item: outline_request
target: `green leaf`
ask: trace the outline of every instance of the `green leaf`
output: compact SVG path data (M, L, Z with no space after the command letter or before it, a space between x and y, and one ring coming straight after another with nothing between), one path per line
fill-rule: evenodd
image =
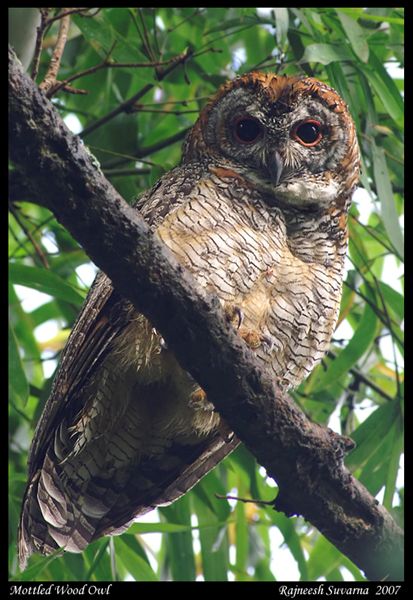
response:
M194 489L194 495L198 496L201 500L215 516L218 521L223 522L227 520L231 511L229 503L225 500L216 498L216 494L224 496L226 493L226 489L222 482L218 476L218 470L213 470L204 477Z
M160 509L161 514L170 522L185 525L189 530L176 533L166 533L165 536L168 552L169 563L174 581L194 581L196 577L195 566L195 560L193 546L192 533L189 529L191 525L191 514L189 502L189 496L185 495L170 506Z
M398 125L402 126L404 119L404 105L403 100L397 87L382 63L375 54L371 50L369 61L369 68L364 71L376 92L377 95L390 115Z
M389 510L392 508L394 495L396 491L396 483L400 462L400 457L403 451L403 423L401 418L396 420L393 426L391 434L391 447L386 478L384 499L383 500L383 505Z
M283 48L286 42L289 28L289 17L288 8L284 7L276 7L272 10L274 10L276 25L276 36L278 48L281 49Z
M351 435L352 439L356 442L356 446L347 457L345 462L349 469L354 470L364 466L370 457L382 443L386 435L399 415L400 405L396 400L385 404L376 409Z
M25 581L36 581L36 580L45 569L51 566L51 564L55 562L58 557L62 555L62 550L57 550L51 555L46 557L37 555L31 559L32 564L22 573L12 578L12 580Z
M362 62L367 63L369 56L369 49L365 32L355 20L346 14L338 12L338 16L345 32L356 55L359 57Z
M267 508L266 511L274 525L276 525L282 534L286 544L295 560L296 560L300 575L301 580L308 580L308 573L307 564L300 538L297 532L294 521L290 518L287 518L284 514L277 512L270 508Z
M311 390L312 394L318 392L336 382L342 375L346 373L352 368L368 349L375 338L378 320L376 314L368 304L365 304L363 315L357 328L352 338L345 348L340 353L331 363L326 371L323 372L320 377L314 384Z
M393 245L402 259L404 256L404 249L403 236L393 196L392 188L383 148L377 146L373 140L372 145L374 174L377 191L381 206L382 217L385 228Z
M131 526L124 535L132 535L150 533L175 533L191 531L193 527L189 524L182 524L167 522L163 522L159 523L156 522L152 523L136 523Z
M359 571L351 561L342 555L336 547L323 536L320 535L313 547L307 563L308 569L308 581L317 581L321 576L331 581L331 577L337 576L337 567L344 566L349 569L355 576L358 572L358 578L356 575L356 580L364 580Z
M207 504L202 500L200 495L193 495L195 511L198 519L201 548L202 565L205 581L227 581L227 572L229 567L228 550L228 545L226 533L227 527L220 524L216 515L211 509L209 504ZM209 527L202 527L208 523ZM215 521L216 525L212 525Z
M384 15L370 14L363 8L340 8L339 11L343 13L346 13L357 18L378 23L383 23L383 22L396 24L399 25L404 25L404 19L401 17L396 17Z
M127 543L120 537L113 538L116 551L116 558L121 561L128 572L133 575L136 581L158 581L158 578L148 562L131 549Z
M328 44L317 43L308 45L305 49L304 54L299 63L314 62L326 65L332 62L337 61L352 60L352 54L346 46L335 46Z
M384 282L380 281L378 284L382 295L386 303L395 313L401 321L404 317L404 298L402 294L401 294Z
M9 395L11 400L15 405L21 409L26 405L29 393L29 387L18 350L17 341L11 324L9 322L8 360Z
M9 274L10 279L13 283L25 286L66 301L74 303L78 305L82 304L84 299L82 295L71 286L67 284L64 280L54 273L48 270L15 263L10 263Z

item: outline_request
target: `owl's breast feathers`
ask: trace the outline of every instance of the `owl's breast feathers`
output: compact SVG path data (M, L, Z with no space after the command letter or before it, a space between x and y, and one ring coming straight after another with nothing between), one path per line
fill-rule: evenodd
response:
M271 367L275 375L288 386L297 386L322 357L327 349L337 319L341 292L343 263L347 243L346 223L337 212L337 217L328 211L311 213L287 210L268 204L264 196L251 188L250 183L229 168L212 166L209 170L210 175L200 178L191 194L191 199L170 212L156 230L159 237L194 275L202 288L217 294L223 305L237 305L244 315L244 326L258 331L272 340L273 344L261 345L256 354Z

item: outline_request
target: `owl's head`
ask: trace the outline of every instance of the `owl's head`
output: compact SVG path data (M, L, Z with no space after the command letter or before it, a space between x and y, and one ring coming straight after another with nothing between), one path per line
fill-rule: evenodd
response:
M189 135L185 145L183 161L206 160L210 163L230 170L264 193L270 200L294 207L311 208L326 207L342 198L348 199L358 180L359 172L359 152L354 125L345 103L333 89L313 78L299 78L252 72L225 84L205 107Z

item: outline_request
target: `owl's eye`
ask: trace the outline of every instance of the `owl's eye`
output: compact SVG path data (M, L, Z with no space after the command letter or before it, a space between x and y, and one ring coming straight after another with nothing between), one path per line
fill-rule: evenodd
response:
M292 137L301 144L305 146L310 147L317 145L323 137L321 126L320 122L312 119L308 119L299 123L292 131Z
M252 144L261 136L262 132L262 127L260 123L255 118L248 116L237 117L233 125L234 129L234 133L236 140L244 144Z

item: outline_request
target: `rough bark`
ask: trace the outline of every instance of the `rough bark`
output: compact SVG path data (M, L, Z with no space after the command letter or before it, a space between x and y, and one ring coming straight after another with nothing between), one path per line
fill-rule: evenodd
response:
M108 274L117 289L145 314L161 333L181 364L199 383L227 422L280 487L274 506L288 515L301 514L320 531L373 580L401 580L403 576L403 534L390 515L349 472L343 465L344 454L350 448L348 439L309 421L289 397L281 394L276 385L223 317L216 298L202 294L196 287L192 278L151 234L143 220L119 195L103 175L80 139L70 133L49 101L23 72L13 52L9 50L10 128L10 156L41 203L48 207L84 248L93 261Z

